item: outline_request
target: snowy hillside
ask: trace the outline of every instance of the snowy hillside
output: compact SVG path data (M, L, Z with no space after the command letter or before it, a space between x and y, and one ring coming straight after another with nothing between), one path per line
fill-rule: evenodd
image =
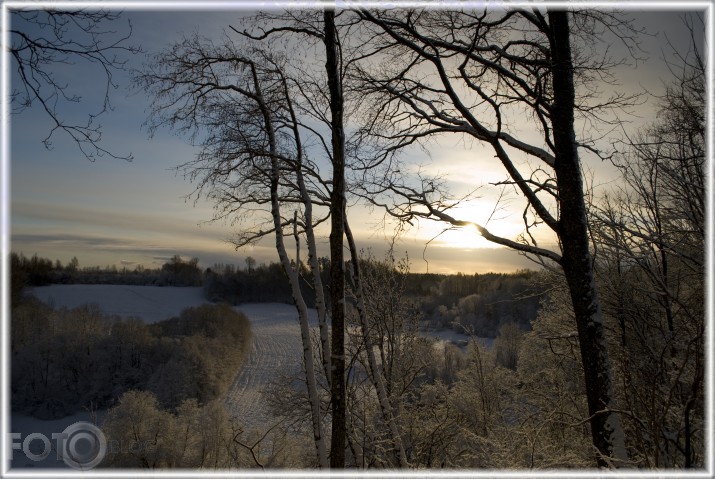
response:
M250 355L233 384L226 394L226 403L230 412L241 419L245 427L260 427L268 421L260 394L271 382L284 376L299 372L301 367L301 342L296 310L292 305L270 303L241 305L235 308L245 313L251 323L253 343ZM88 303L94 303L104 312L125 317L136 316L147 322L155 322L178 315L185 308L200 305L207 302L202 295L202 288L110 285L52 285L33 289L32 293L40 299L54 306L71 308ZM312 311L312 321L316 323L315 311Z
M260 427L270 422L261 395L270 383L288 376L299 376L302 363L301 341L296 309L292 305L273 303L254 303L237 306L250 320L253 338L252 351L226 394L225 402L231 414L240 419L245 428ZM183 309L207 303L202 294L202 288L192 287L127 286L121 285L52 285L33 289L32 293L42 300L54 306L71 308L88 303L94 303L104 312L125 317L136 316L147 322L155 322L179 315ZM456 342L467 337L450 331L422 333L437 340ZM311 321L317 330L317 320L315 311L311 309Z
M33 288L31 292L39 299L57 308L63 307L72 308L85 304L92 303L97 304L102 311L108 314L114 314L124 317L138 317L149 323L155 322L179 315L182 310L188 307L198 306L207 302L204 298L201 287L168 287L146 286L108 285L80 285L53 285Z

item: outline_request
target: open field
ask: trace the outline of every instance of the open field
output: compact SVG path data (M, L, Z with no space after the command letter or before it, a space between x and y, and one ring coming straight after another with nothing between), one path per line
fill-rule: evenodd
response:
M245 426L259 428L272 425L263 404L262 392L271 382L287 376L298 376L302 369L302 349L296 309L290 305L274 303L240 305L237 309L243 312L251 322L253 341L251 353L226 395L226 404L231 414L240 419ZM311 317L313 325L317 330L317 317L313 309Z
M271 303L241 305L235 308L246 314L250 321L253 338L251 353L226 394L226 405L231 414L240 419L244 426L262 428L269 420L262 402L261 393L271 382L287 375L300 375L302 359L299 325L295 308L291 305ZM103 312L124 317L138 317L147 322L156 322L180 314L181 310L206 303L200 287L172 287L105 285L52 285L33 289L32 293L41 300L58 308L64 307L71 308L88 303L96 303ZM317 325L316 312L311 310L311 321Z
M138 317L148 323L154 323L174 316L178 316L183 309L200 305L207 302L204 298L202 288L198 287L168 287L146 286L110 285L84 285L80 284L66 285L54 285L33 288L31 292L40 300L57 308L63 307L72 308L85 304L92 303L97 304L102 311L108 314L114 314L125 318L132 317Z
M253 340L249 356L225 394L224 402L230 414L239 420L244 429L266 430L274 424L265 403L263 394L273 382L302 377L302 350L297 313L293 305L274 303L249 303L234 308L244 313L250 321ZM207 303L201 287L174 287L107 285L52 285L32 288L31 293L40 299L56 308L72 308L89 303L96 304L103 312L126 318L135 317L151 323L179 315L183 309ZM22 433L22 437L34 432L41 432L50 438L52 433L60 432L76 421L90 419L85 411L75 415L56 420L45 421L18 414L12 414L12 431ZM30 461L20 452L16 452L13 467L63 467L64 463L56 460L54 455L38 463ZM429 331L422 334L436 340L435 346L449 342L455 343L464 340L466 336L450 331ZM310 310L311 323L317 334L317 318L315 310ZM100 424L107 411L97 411Z
M230 413L239 419L246 428L269 426L270 419L263 403L262 393L272 382L288 376L295 377L301 375L302 353L299 326L296 309L291 305L275 303L254 303L237 306L250 320L253 338L251 353L226 393L225 402ZM32 293L41 300L58 308L64 307L73 308L86 303L96 303L103 312L124 317L137 317L147 322L156 322L174 316L178 316L183 309L206 303L200 287L173 287L106 285L53 285L33 288ZM423 334L444 341L457 341L466 337L450 331L431 331ZM315 311L311 310L311 322L317 330L317 319Z

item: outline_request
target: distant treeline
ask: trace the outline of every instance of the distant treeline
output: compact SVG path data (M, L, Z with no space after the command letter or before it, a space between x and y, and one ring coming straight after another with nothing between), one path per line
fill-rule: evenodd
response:
M405 295L410 299L429 327L440 329L450 328L459 332L472 331L482 337L496 338L502 325L515 324L522 330L531 330L531 324L536 318L540 302L544 299L545 287L536 280L536 272L529 270L521 270L514 273L459 274L453 275L413 273L398 273L404 275ZM238 270L230 266L219 265L206 271L203 285L206 299L210 301L224 301L234 304L250 302L292 302L290 286L280 264L272 263L245 270ZM306 268L301 272L303 294L309 307L314 307L315 295L311 288L310 272ZM329 286L329 259L321 258L320 262L324 285Z
M20 290L26 286L42 286L52 284L116 284L139 285L174 286L200 286L202 282L202 273L198 266L198 257L185 262L180 256L176 255L160 267L152 269L137 264L133 269L125 268L118 269L114 264L103 268L97 266L91 267L80 267L79 260L75 257L65 265L59 260L54 261L34 255L28 258L24 254L12 252L10 256L10 261L13 285L13 291Z
M13 253L11 257L13 301L23 286L39 286L49 284L115 284L173 286L203 286L205 299L212 302L225 302L233 305L258 302L277 302L291 304L293 300L290 285L280 264L274 263L256 265L256 261L248 256L245 268L241 269L229 264L217 264L203 271L198 266L197 257L185 262L177 255L158 269L148 269L138 266L133 270L126 269L118 270L113 266L105 268L80 268L76 258L66 265L35 256L30 258ZM497 273L444 275L402 272L407 294L430 328L452 328L460 332L470 330L483 337L496 337L504 324L517 324L521 330L530 330L544 292L544 286L535 281L535 271L521 270L514 273L504 274ZM303 295L309 307L314 307L315 295L312 289L311 272L303 267L301 273ZM327 299L329 259L320 257L319 262Z
M132 389L151 392L165 409L172 410L186 400L194 399L199 404L205 404L219 397L231 383L250 349L251 335L249 322L245 316L226 305L205 305L184 310L179 317L148 325L138 318L123 319L102 313L96 306L87 305L72 309L55 309L31 297L26 297L18 304L14 304L11 313L11 364L12 410L41 418L63 417L82 409L100 409L112 407L123 393Z
M237 269L232 265L217 265L205 271L203 281L204 295L207 300L214 302L222 301L234 304L257 302L275 302L292 304L293 300L290 284L281 265L272 261L269 265L262 264L258 266L250 265L244 270ZM315 296L310 279L310 273L306 268L301 268L301 286L304 296L309 307L315 307ZM322 267L323 272L329 271L328 267Z

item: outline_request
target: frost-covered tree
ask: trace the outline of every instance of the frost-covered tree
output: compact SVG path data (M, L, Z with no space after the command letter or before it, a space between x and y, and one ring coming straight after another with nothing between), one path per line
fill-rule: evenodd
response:
M328 460L319 392L306 301L301 288L300 248L303 240L308 244L308 259L318 312L321 341L318 356L326 376L330 377L331 349L328 340L326 304L316 249L315 227L328 219L329 212L317 210L331 204L330 190L317 165L307 154L304 145L304 134L314 138L316 134L305 124L304 111L295 99L304 93L296 85L296 81L288 72L286 57L249 43L234 42L226 36L220 44L196 36L182 40L156 57L156 62L148 66L138 80L155 98L151 120L152 128L167 126L191 135L201 148L198 158L181 167L197 185L196 196L204 196L215 204L217 219L228 219L243 226L233 240L238 248L272 235L282 268L289 280L292 296L299 315L306 382L311 410L313 435L320 467L328 467ZM295 260L289 256L290 236L295 239ZM252 224L242 223L250 219Z
M614 61L596 51L600 36L609 31L632 48L632 26L614 13L536 8L528 10L359 10L373 48L380 51L354 75L364 95L364 136L356 144L366 199L400 222L424 217L444 222L451 227L472 227L487 240L529 254L562 270L570 293L583 368L589 422L599 467L619 466L627 460L623 431L614 396L613 378L598 290L594 278L580 157L584 151L598 152L592 138L576 137L576 120L597 125L604 110L626 106L633 100L618 94L598 98L603 80L608 81ZM482 225L460 219L451 212L457 201L451 198L443 183L435 179L405 176L394 161L395 154L406 147L423 144L436 135L457 134L484 146L509 176L506 182L525 199L523 241L497 236ZM550 231L558 241L559 251L541 247L530 232L538 225ZM529 129L516 121L528 117ZM520 163L535 165L526 173ZM526 131L539 132L536 137L527 136Z
M628 141L624 153L616 157L615 162L623 174L624 184L594 206L593 228L598 246L599 279L604 291L604 310L613 321L620 347L618 354L624 404L630 412L626 417L630 447L638 451L638 460L650 467L695 467L703 463L703 413L705 288L705 208L706 188L705 65L694 40L690 51L677 57L672 67L676 78L659 100L661 105L656 120ZM689 23L692 32L696 23Z

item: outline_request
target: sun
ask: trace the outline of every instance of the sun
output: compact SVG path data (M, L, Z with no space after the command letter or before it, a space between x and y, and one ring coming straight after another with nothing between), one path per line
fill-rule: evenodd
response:
M430 245L437 247L451 248L468 251L468 250L494 247L495 245L482 237L473 226L463 227L449 227L442 225L434 225L437 226L435 233L430 238Z
M450 214L457 219L471 222L475 225L457 226L451 226L445 222L435 221L420 221L419 230L416 235L429 242L431 246L467 250L502 247L485 239L477 230L476 224L485 227L494 235L514 240L524 231L524 225L521 216L515 212L500 211L500 215L498 219L493 218L494 204L485 199L475 199L450 210Z

